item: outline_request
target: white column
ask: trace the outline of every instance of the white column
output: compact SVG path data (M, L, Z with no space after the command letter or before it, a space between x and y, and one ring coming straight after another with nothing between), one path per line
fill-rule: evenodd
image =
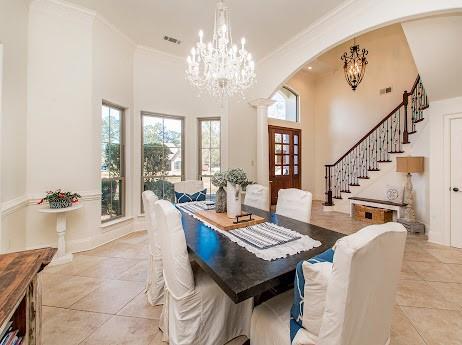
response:
M257 173L257 183L265 186L269 186L269 151L268 128L268 122L267 115L268 107L272 105L274 101L270 99L261 99L257 99L251 102L250 101L250 105L256 107L257 111L257 157L256 161Z

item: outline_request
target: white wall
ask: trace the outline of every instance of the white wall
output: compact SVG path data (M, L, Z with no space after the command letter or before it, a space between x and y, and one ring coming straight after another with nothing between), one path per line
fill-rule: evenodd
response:
M25 230L25 222L23 217L13 217L11 211L16 202L7 203L15 199L19 204L26 191L26 144L27 82L27 46L28 12L27 0L17 0L15 1L0 1L0 43L3 47L3 62L0 68L3 72L3 76L0 80L2 84L0 88L1 96L0 139L0 201L2 205L2 224L0 228L0 251L9 248L22 248L24 244Z
M461 81L462 73L462 65L460 62L460 57L462 53L462 46L461 42L462 32L462 13L445 16L437 16L403 23L403 28L412 51L418 68L426 87L431 102L434 101L456 97L462 95L462 85Z

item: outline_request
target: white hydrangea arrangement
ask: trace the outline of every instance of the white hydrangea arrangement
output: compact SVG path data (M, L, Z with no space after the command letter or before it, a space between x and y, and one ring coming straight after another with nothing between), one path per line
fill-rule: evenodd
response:
M236 186L244 186L248 185L247 175L246 174L244 170L240 168L234 168L236 169L231 169L226 172L225 173L225 180Z
M211 181L214 186L219 188L222 187L226 187L227 183L225 172L216 172L212 177Z

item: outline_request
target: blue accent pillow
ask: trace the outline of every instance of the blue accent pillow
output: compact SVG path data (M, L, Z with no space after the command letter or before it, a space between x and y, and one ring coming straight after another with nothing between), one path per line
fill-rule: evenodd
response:
M303 306L304 294L305 280L302 266L305 261L300 261L296 267L296 272L294 282L294 300L293 305L290 312L290 339L292 343L298 331L303 328L302 324L303 316ZM324 262L328 262L333 263L334 250L331 248L306 261L313 264Z
M207 189L202 190L191 195L186 193L175 192L177 203L182 203L196 201L205 201L206 197Z

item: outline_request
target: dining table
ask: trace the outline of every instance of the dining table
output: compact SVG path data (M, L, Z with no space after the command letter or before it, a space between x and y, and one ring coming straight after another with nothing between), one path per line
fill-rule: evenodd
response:
M297 263L303 260L307 260L332 247L338 239L344 236L344 234L311 224L302 222L266 211L242 205L243 212L251 213L265 218L267 222L274 223L312 238L321 242L321 246L289 256L270 261L262 259L213 229L180 208L185 237L189 253L192 258L217 284L236 304L252 297L257 299L267 292L272 291L293 281Z

